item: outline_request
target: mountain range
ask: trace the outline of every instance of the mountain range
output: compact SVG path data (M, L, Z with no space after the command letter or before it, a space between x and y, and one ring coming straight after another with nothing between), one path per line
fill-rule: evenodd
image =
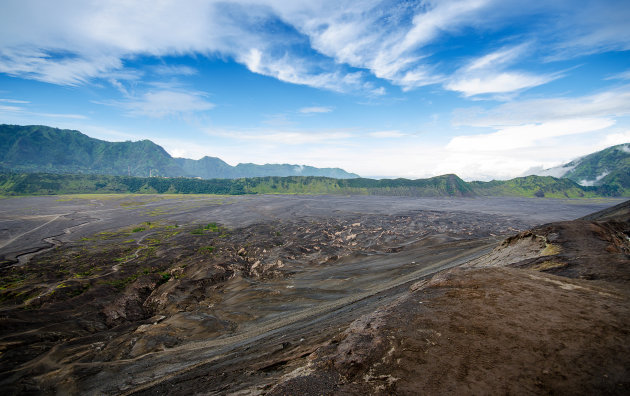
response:
M43 126L0 125L0 194L12 195L17 194L112 193L166 193L255 194L265 193L362 194L419 196L516 196L570 198L608 196L630 196L630 143L617 145L577 159L558 167L546 169L532 169L526 177L486 182L466 182L453 174L418 180L398 179L366 179L338 168L318 168L300 165L278 164L259 165L248 163L231 166L218 158L207 157L197 160L171 157L162 147L148 140L133 142L108 142L91 138L77 131L59 129Z
M331 194L433 197L469 197L502 196L563 198L584 198L630 196L630 188L624 188L617 185L582 186L569 179L534 175L506 180L486 182L466 182L453 174L443 175L425 179L412 180L406 179L385 179L379 180L362 178L340 179L313 176L265 177L230 179L210 179L149 177L118 176L86 174L59 174L0 172L0 196L23 195L38 195L112 193L121 193L160 194L164 193L181 194L221 194L225 195L254 194Z
M250 163L243 163L232 166L218 158L206 156L198 160L171 157L162 147L149 140L118 142L109 142L92 138L78 131L59 129L46 126L34 126L0 125L0 167L7 171L71 174L95 174L144 177L153 176L178 177L195 177L204 179L223 178L229 179L268 176L321 176L335 178L356 178L360 176L337 168L319 168L301 165L281 164L272 164L258 165Z

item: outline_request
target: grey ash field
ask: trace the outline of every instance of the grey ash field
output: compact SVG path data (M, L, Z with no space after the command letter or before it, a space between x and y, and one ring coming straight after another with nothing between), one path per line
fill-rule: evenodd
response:
M0 385L7 394L333 394L500 393L598 392L623 394L630 391L628 259L630 252L627 208L588 220L571 221L617 204L620 200L573 200L512 198L446 199L365 196L274 196L88 195L9 198L0 201Z

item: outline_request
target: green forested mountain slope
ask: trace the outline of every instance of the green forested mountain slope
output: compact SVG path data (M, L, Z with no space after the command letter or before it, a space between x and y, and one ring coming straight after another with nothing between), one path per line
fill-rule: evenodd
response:
M611 190L630 189L630 144L620 144L591 154L573 161L564 166L570 169L563 177L570 179L583 185L606 186Z
M194 160L185 158L175 158L176 163L180 166L185 174L206 179L219 178L233 178L232 171L234 167L215 157L210 157L206 156L198 160Z
M113 143L91 138L77 131L63 130L42 126L26 126L0 125L0 162L5 169L24 171L60 173L98 173L102 174L148 176L154 172L164 176L174 176L181 175L181 170L167 152L161 147L148 140L133 142L119 142Z
M455 175L446 175L420 180L396 179L375 180L371 179L337 179L321 177L303 176L203 180L187 178L172 178L158 177L144 178L124 176L49 174L33 173L27 174L11 173L0 173L0 195L36 195L90 193L171 193L194 194L351 194L430 197L457 197L502 196L569 198L611 196L599 187L583 187L567 179L533 176L505 181L479 182L466 182Z
M580 158L570 162L563 166L571 168L562 176L578 182L585 181L595 184L603 178L603 175L617 172L622 169L628 169L630 166L630 144L622 144L614 146L605 149Z
M109 142L91 138L78 131L53 128L45 126L32 126L0 125L0 168L6 171L58 173L98 174L138 176L196 177L207 178L229 178L271 176L313 175L340 178L359 177L338 168L318 168L285 164L279 165L270 164L266 165L240 164L234 167L217 158L205 157L199 160L173 158L160 146L148 140L133 142Z
M145 178L122 176L46 174L36 173L23 174L13 173L0 173L0 194L9 195L95 193L165 193L228 194L336 194L334 193L415 196L475 196L468 183L453 175L445 175L428 179L414 180L401 179L391 180L356 179L338 179L310 176L301 176L203 180L187 178L169 178L157 177Z
M560 166L548 169L542 169L532 170L533 174L540 175L561 177L569 179L583 186L598 186L612 194L630 190L630 143L625 143L607 148L603 150L576 159L570 162Z
M469 183L477 194L484 196L526 196L543 197L566 198L574 198L600 196L601 195L606 196L611 195L603 193L597 189L581 186L573 181L568 179L561 178L561 179L548 176L527 176L501 181L479 182L477 181Z

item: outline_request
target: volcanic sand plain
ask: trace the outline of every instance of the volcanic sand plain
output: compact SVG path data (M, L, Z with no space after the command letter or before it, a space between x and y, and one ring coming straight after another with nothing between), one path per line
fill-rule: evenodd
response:
M306 357L344 331L353 321L402 296L412 284L491 252L506 237L551 221L571 220L616 204L622 200L574 200L511 198L458 199L367 196L337 196L87 195L75 196L18 197L0 200L0 261L2 265L0 357L0 384L11 393L123 394L161 392L188 394L192 388L201 393L264 393L303 363Z

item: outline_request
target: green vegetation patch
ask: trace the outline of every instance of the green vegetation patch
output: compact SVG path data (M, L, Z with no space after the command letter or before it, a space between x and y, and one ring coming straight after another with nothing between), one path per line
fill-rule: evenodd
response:
M110 285L118 289L123 289L128 285L136 281L140 274L134 274L127 277L121 279L111 280L113 281L101 282Z
M210 223L205 226L204 225L204 230L209 230L212 232L218 232L219 230L217 223L212 222L214 223Z
M214 252L215 248L214 246L203 246L198 249L199 253L204 254L210 254Z
M4 290L11 289L18 287L22 285L26 279L26 274L22 273L24 272L11 271L11 273L5 275L0 278L0 291Z
M167 272L163 272L161 273L160 274L160 279L158 283L160 285L167 282L171 278L171 274Z

